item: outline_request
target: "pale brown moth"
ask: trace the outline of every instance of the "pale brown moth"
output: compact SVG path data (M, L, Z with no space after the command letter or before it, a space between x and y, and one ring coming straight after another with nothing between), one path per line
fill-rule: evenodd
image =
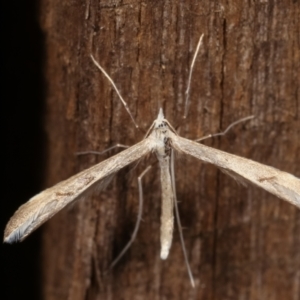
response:
M54 186L43 191L32 198L18 209L8 222L4 235L4 242L11 243L24 240L29 234L69 204L83 197L90 191L94 189L101 191L107 184L113 175L126 166L137 161L151 152L155 153L159 162L161 173L162 197L161 230L161 259L167 259L172 241L174 219L173 214L175 208L178 223L180 227L175 188L174 167L172 163L173 151L190 155L202 161L215 165L227 174L239 181L253 184L300 208L300 179L290 174L260 163L197 143L179 136L164 116L161 108L157 116L144 139L138 143L98 164L79 173L66 180L59 183ZM92 57L97 66L111 82L129 113L127 106L110 77ZM194 283L187 260L184 245L182 245L190 278L194 287ZM199 49L202 39L202 34L191 66L190 75L193 68L194 59Z

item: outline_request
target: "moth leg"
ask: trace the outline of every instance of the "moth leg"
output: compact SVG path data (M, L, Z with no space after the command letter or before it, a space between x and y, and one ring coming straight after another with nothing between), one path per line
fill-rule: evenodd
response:
M143 197L142 180L143 176L151 169L151 165L150 165L142 172L138 178L139 194L139 204L137 220L130 240L119 254L116 259L115 258L110 267L111 270L118 262L126 252L134 241L136 237L142 218L143 202Z
M227 134L230 129L234 127L236 125L243 122L253 119L256 116L252 115L251 116L245 117L238 120L230 124L223 132L212 134L207 135L201 138L194 140L195 142L199 142L204 140L210 138L218 136L223 136Z
M171 156L171 177L172 187L174 195L174 204L176 220L178 228L180 239L182 249L187 270L190 280L192 287L195 287L195 282L188 259L187 252L184 241L182 227L180 219L179 211L178 206L176 193L175 178L174 158L174 152L172 149Z
M106 149L102 151L84 151L76 152L75 154L79 156L82 155L92 154L99 155L103 155L103 154L112 150L116 148L123 148L125 149L131 147L126 145L120 144L119 143Z

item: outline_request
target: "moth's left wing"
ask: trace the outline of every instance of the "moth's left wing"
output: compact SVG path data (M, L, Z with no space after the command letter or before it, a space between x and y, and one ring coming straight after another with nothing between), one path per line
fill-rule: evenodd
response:
M54 186L43 191L32 198L18 209L8 222L4 234L4 242L10 243L23 240L33 231L49 219L55 214L69 204L85 196L87 192L95 188L99 191L104 188L111 177L122 168L139 159L151 151L151 142L147 139L144 140L112 157L96 165L77 174L66 180L59 183Z
M239 177L244 178L246 181L258 186L275 195L280 198L289 202L300 208L300 179L286 172L281 171L272 167L241 157L197 143L181 137L173 135L172 138L172 146L177 150L195 157L201 160L215 165L224 170L227 174L231 175L238 180Z

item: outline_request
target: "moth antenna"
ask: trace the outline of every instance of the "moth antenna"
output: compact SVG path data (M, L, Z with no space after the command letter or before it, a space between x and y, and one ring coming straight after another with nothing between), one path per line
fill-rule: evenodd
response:
M139 128L138 124L136 123L134 119L126 102L121 95L114 82L111 78L107 73L100 65L95 59L92 54L90 55L92 60L97 67L104 75L109 81L112 85L120 99L124 106L131 118L136 128Z
M143 197L142 180L143 176L151 169L151 165L144 170L138 178L139 194L139 204L137 220L135 226L135 227L130 240L119 254L115 260L114 260L110 266L110 269L112 269L119 261L126 252L130 247L134 241L136 237L142 218L143 204Z
M174 197L174 203L176 219L177 222L180 239L183 253L186 266L190 281L193 288L195 288L195 282L188 259L187 252L184 241L182 229L177 201L176 191L175 180L174 160L174 153L172 149L171 151L171 175L172 185Z
M186 119L188 112L189 100L190 88L192 75L194 67L195 61L197 57L200 47L201 46L204 35L205 34L202 34L199 39L191 64L188 79L187 88L185 92L185 98L186 96L185 105L185 110L183 118Z
M226 135L231 128L240 123L253 119L256 116L252 115L251 116L245 117L238 120L232 123L222 132L214 134L210 134L203 137L199 139L195 140L195 142L198 142L209 138L218 136L222 136Z

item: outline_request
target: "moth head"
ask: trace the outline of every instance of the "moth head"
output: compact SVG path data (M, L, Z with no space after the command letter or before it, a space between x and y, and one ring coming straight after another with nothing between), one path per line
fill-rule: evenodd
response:
M162 108L160 108L159 111L158 115L155 121L154 122L154 129L163 129L167 127L168 127L166 120L164 116Z

